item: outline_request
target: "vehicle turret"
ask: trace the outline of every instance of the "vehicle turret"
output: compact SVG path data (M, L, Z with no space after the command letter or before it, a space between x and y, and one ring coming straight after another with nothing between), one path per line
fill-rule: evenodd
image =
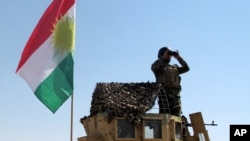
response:
M78 138L78 141L210 141L203 119L201 112L192 113L189 116L191 122L190 124L185 116L175 116L170 113L159 114L157 113L148 113L147 111L153 107L158 94L160 93L161 85L154 83L147 82L145 83L97 83L94 93L93 93L90 111L90 115L82 117L80 121L85 130L86 136ZM188 127L193 128L193 134L191 135Z

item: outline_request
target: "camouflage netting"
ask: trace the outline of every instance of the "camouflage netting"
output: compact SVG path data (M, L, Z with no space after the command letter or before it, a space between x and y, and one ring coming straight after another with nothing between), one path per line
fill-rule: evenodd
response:
M129 120L129 122L135 125L139 124L141 119L142 115L153 107L159 91L160 89L160 85L155 83L145 82L147 83L141 82L143 83L115 83L111 82L113 83L97 83L95 89L93 93L90 111L90 116L92 116L98 113L107 113L108 115L109 123L115 116L122 117L123 117Z

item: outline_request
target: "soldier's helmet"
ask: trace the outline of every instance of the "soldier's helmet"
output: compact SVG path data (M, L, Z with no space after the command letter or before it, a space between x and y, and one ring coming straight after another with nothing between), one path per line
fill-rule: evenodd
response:
M163 47L159 49L158 54L158 58L159 58L163 55L165 51L172 50L168 47Z

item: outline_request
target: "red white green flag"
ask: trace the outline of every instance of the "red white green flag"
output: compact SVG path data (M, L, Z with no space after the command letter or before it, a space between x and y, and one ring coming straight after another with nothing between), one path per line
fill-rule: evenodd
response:
M24 79L30 87L38 99L49 109L54 113L58 110L63 103L72 95L73 91L73 70L74 65L73 54L75 43L75 0L53 0L42 16L31 35L22 53L20 61L16 71L16 73Z

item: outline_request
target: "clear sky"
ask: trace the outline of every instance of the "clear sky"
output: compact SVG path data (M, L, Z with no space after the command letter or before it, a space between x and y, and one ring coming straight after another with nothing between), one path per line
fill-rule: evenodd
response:
M182 75L182 98L183 114L187 116L191 113L201 111L206 124L214 121L219 125L215 127L207 127L211 141L229 141L229 124L250 124L249 100L250 68L250 15L249 0L152 0L77 0L76 5L76 38L74 84L74 109L73 136L75 141L86 133L78 120L89 113L91 100L94 89L97 82L137 82L156 81L150 67L157 57L158 49L164 46L168 46L175 50L179 50L180 54L188 63L191 71ZM0 61L1 71L0 87L1 91L0 106L0 141L7 141L70 141L70 100L69 98L54 115L36 98L31 90L22 78L15 74L21 53L32 31L51 0L24 0L20 1L6 0L1 3L0 39L1 43ZM172 63L177 63L173 58Z

